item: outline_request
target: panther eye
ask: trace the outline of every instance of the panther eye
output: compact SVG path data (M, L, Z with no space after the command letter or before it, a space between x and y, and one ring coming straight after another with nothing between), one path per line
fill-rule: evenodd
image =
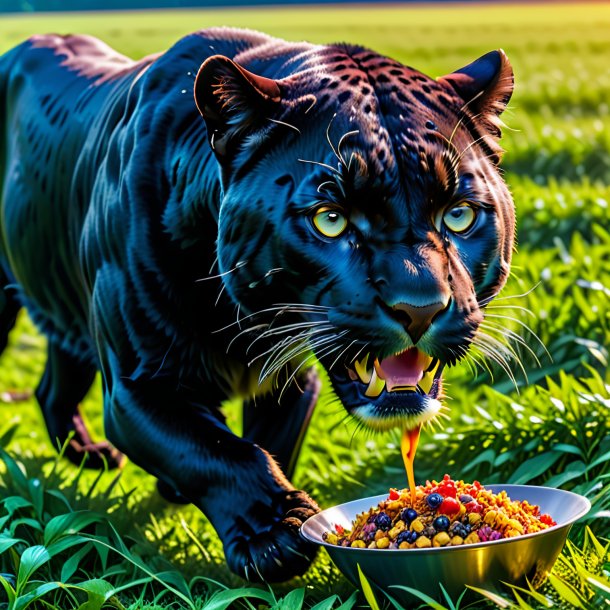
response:
M344 214L335 208L322 207L315 211L313 218L313 223L315 227L323 236L332 238L337 237L342 234L348 225L348 221Z
M450 208L444 212L442 219L444 225L451 231L455 233L462 233L468 230L472 225L476 217L475 211L468 203L461 203Z

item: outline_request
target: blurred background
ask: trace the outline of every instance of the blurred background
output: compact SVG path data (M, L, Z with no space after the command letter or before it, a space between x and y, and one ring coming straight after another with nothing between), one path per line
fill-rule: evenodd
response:
M598 541L610 536L610 403L608 360L610 331L610 5L606 3L374 3L303 6L297 3L229 8L63 13L62 9L173 7L172 0L83 2L51 0L0 0L0 10L21 12L0 17L0 53L36 32L87 33L99 37L133 59L168 48L180 37L196 29L220 25L251 28L288 39L322 43L345 41L365 45L436 77L459 68L493 48L504 48L514 67L516 90L504 118L504 171L518 210L518 246L510 281L487 318L508 343L512 364L508 373L491 363L465 363L447 372L449 418L443 429L425 430L416 462L416 480L441 477L447 471L459 478L559 486L588 495L594 507L586 522L573 530L571 546L556 568L557 577L571 589L544 588L547 601L560 607L593 607L607 602L600 581L609 591L607 546ZM154 480L130 463L120 475L83 473L56 459L32 396L44 364L44 341L23 312L0 361L0 392L5 458L0 497L17 497L29 503L15 509L1 528L27 518L13 528L28 545L39 542L48 521L69 508L109 515L111 525L97 526L111 548L122 549L123 557L112 553L103 561L92 547L81 555L73 570L63 571L64 560L47 563L45 580L67 582L103 576L126 606L168 594L179 607L191 607L166 584L190 599L210 599L215 585L191 580L204 574L233 589L234 600L246 603L241 581L225 570L220 544L206 519L195 508L167 505L155 492ZM354 428L327 396L316 413L294 484L308 490L323 507L407 485L394 433L372 435ZM293 607L310 607L339 593L345 601L352 590L322 554L306 577L273 590L278 597L292 594ZM84 403L92 428L102 435L99 382ZM17 559L0 548L0 571L9 572ZM240 428L238 405L226 404L229 421L237 432ZM137 562L143 562L157 580L143 573ZM545 605L531 595L528 608Z

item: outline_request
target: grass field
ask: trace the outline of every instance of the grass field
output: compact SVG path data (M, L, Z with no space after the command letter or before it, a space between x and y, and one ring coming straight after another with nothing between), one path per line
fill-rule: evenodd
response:
M416 465L417 479L442 476L446 468L467 478L560 486L587 494L594 504L586 524L573 529L570 548L558 563L553 581L536 593L505 591L505 602L520 607L596 607L610 603L606 538L610 536L610 402L608 362L610 328L610 4L536 5L257 9L1 17L0 53L35 32L89 32L134 58L163 49L193 29L216 25L247 27L290 39L320 42L348 41L366 45L435 76L454 70L493 48L504 47L514 67L517 87L505 118L504 169L517 206L519 247L505 295L515 295L492 314L517 318L495 320L522 336L531 352L515 343L528 378L515 366L515 383L494 367L475 376L467 365L448 372L450 418L444 430L424 433ZM23 314L0 361L0 395L5 449L0 497L0 579L12 608L41 607L74 608L216 608L236 607L329 608L352 607L352 589L322 553L306 577L277 587L249 590L225 568L220 544L205 518L195 508L166 505L156 494L153 479L129 463L121 475L83 473L55 458L33 399L15 400L36 387L44 362L44 341ZM323 404L316 414L294 483L309 491L322 506L377 493L405 483L395 434L355 436L336 409ZM96 384L84 406L93 428L101 435L100 388ZM230 423L240 428L235 405L226 405ZM474 597L475 606L495 603L483 597Z

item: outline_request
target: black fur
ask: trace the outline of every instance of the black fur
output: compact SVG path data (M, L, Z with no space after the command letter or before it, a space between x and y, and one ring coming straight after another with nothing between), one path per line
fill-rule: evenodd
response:
M423 413L440 394L440 369L428 396L390 392L370 401L348 377L346 368L364 348L380 358L417 345L445 364L455 362L466 350L482 318L481 309L505 282L513 241L513 203L498 173L497 116L506 105L510 69L502 53L438 82L360 47L292 44L252 32L222 29L201 31L185 38L165 53L135 62L85 36L35 36L0 58L0 177L2 213L0 256L4 301L0 320L0 348L22 305L49 340L48 363L37 393L52 440L61 443L74 434L67 456L77 462L86 455L90 466L121 463L118 449L159 479L160 491L175 500L193 502L207 514L222 539L230 568L249 579L279 580L304 572L315 552L298 534L300 523L318 510L315 502L288 482L320 389L310 349L328 367L335 390L350 412L365 405L379 418ZM113 445L91 441L77 410L97 370L103 375L105 433ZM478 218L468 236L452 236L432 223L439 210L462 198L477 202ZM338 239L323 238L312 225L311 211L324 203L349 215L349 229ZM434 323L410 337L403 313L437 302L441 294L450 303ZM235 395L245 398L244 437L239 439L225 425L220 402Z

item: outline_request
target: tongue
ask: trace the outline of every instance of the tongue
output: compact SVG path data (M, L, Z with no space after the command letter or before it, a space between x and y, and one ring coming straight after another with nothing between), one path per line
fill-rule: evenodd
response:
M379 364L378 376L386 380L386 391L392 391L393 387L416 386L422 378L424 373L424 367L427 363L427 357L416 348L411 348L398 355L389 357L382 360Z

